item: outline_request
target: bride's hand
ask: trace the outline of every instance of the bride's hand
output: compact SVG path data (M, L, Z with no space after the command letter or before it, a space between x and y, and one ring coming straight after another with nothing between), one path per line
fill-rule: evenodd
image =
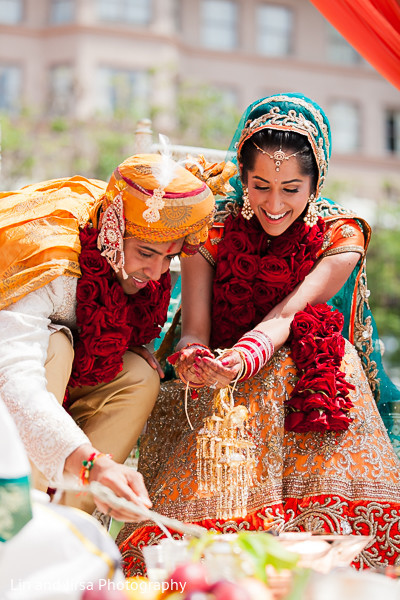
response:
M242 360L240 354L235 350L227 350L222 357L215 359L204 357L195 359L195 364L197 367L202 379L206 385L212 388L221 388L225 387L235 380L242 367Z
M194 344L184 348L179 352L177 352L168 358L168 361L174 366L175 370L182 381L185 383L193 384L200 387L207 385L207 381L204 380L200 369L197 364L197 360L207 357L210 358L214 358L214 356L208 348L201 346L197 346Z

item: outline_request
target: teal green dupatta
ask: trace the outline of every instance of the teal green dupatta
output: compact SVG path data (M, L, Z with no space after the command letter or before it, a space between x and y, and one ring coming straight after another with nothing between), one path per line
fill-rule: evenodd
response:
M27 522L32 518L32 513L30 499L30 484L28 475L18 478L0 478L0 542L5 542L11 538L22 529Z
M331 306L339 310L344 316L343 334L355 347L360 357L370 386L377 404L379 412L386 427L393 446L400 459L400 391L386 374L382 359L382 352L383 346L380 341L376 324L369 303L370 292L367 286L366 264L364 255L359 260L351 275L338 293L328 301ZM370 227L366 222L328 199L324 198L319 204L320 214L324 219L329 220L346 217L356 219L364 233L366 251L370 237Z

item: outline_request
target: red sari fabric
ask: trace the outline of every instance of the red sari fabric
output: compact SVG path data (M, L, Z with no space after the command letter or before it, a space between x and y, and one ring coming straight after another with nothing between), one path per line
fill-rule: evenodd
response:
M312 3L324 16L371 65L396 87L400 90L400 5L398 0L328 0L311 0Z

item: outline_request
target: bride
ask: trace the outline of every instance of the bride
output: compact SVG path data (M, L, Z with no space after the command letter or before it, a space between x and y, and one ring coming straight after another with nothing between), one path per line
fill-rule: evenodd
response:
M164 384L141 445L140 469L143 473L155 511L220 532L247 530L308 531L342 534L374 535L374 539L354 561L358 568L392 565L399 555L400 481L399 462L388 436L388 431L396 448L400 444L395 422L400 394L383 372L376 329L369 309L364 257L370 237L369 224L321 195L331 151L330 126L325 114L315 102L298 94L281 94L260 99L246 109L227 155L238 165L238 175L230 180L234 190L220 205L208 240L197 256L182 260L182 336L171 359L180 380ZM143 571L142 546L157 543L164 535L153 523L126 524L118 538L127 576Z

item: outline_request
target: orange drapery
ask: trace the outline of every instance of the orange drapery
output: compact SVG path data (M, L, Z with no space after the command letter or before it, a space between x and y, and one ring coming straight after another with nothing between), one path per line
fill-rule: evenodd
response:
M325 17L369 63L389 81L400 90L400 5L399 0L309 0Z

